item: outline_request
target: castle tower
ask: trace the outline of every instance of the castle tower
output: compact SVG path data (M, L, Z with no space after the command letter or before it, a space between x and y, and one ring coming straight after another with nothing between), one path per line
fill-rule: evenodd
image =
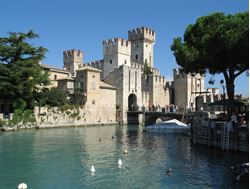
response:
M128 31L128 40L131 41L131 62L136 62L142 64L148 64L148 66L153 67L154 63L153 62L153 49L155 42L155 34L154 30L144 27L140 27L142 28L139 28Z
M117 118L117 122L127 123L127 111L131 109L133 105L134 109L137 106L141 107L142 106L142 102L141 73L141 68L139 67L120 66L120 67L113 70L104 80L107 83L111 85L116 87L116 104Z
M70 49L72 50L67 50L63 52L64 69L65 70L69 71L73 77L76 73L76 69L80 68L83 64L83 52L80 50Z
M205 94L203 94L205 90L204 81L205 77L203 75L197 74L186 74L182 72L181 72L179 68L173 70L174 84L174 104L176 104L179 108L190 107L195 108L196 106L196 97L203 95Z
M130 41L124 39L118 38L112 38L114 39L104 40L103 43L103 50L104 62L103 79L111 72L116 68L117 68L122 65L125 65L130 66L131 46L131 45Z

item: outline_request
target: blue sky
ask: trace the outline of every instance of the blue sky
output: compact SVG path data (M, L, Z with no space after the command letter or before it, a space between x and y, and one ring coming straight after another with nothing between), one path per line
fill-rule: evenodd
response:
M0 20L1 22L0 35L5 37L9 31L18 31L25 32L31 29L40 35L40 38L32 41L32 44L45 46L49 51L46 55L45 63L59 68L63 68L63 51L74 48L83 50L84 54L84 62L100 59L102 59L102 40L115 37L127 38L127 31L134 28L145 26L152 28L156 31L156 40L154 56L155 67L159 68L162 74L168 78L172 78L172 71L177 65L170 47L174 37L182 37L188 24L193 23L198 17L215 12L223 12L227 14L231 14L249 10L248 0L174 0L170 1L164 0L128 0L124 1L114 0L93 0L89 1L83 0L42 0L38 1L30 0L8 0L1 3ZM245 96L249 96L249 78L243 73L236 81L236 93L240 93ZM216 87L221 88L219 84L220 76L215 76L216 84L212 86L206 82L206 87Z

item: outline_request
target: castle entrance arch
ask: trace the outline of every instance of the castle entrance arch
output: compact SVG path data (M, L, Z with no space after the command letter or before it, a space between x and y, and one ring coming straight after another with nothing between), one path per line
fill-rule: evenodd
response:
M128 98L128 107L129 111L134 111L138 109L137 102L137 96L134 94L130 94Z

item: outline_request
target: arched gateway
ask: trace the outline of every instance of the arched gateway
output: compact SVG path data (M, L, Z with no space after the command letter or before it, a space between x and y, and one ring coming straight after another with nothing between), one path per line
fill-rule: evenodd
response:
M129 111L134 111L138 109L137 100L137 96L134 94L130 94L128 98L128 107Z

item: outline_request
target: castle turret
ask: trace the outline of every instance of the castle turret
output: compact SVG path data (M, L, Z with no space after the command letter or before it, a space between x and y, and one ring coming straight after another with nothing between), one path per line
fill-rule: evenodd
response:
M202 95L204 95L205 88L204 83L204 79L205 79L204 75L198 74L187 74L183 72L178 68L173 70L174 84L174 103L179 107L183 108L188 106L188 107L192 106L194 109L196 106L196 97Z
M104 40L103 43L103 47L104 65L104 69L103 78L104 78L111 72L116 68L117 68L122 65L125 65L130 66L131 46L131 42L127 40L119 38L112 38L114 39Z
M67 50L63 52L64 70L66 70L70 72L72 76L75 76L76 70L76 69L80 68L83 64L83 52L80 50L70 49L72 50Z
M148 64L148 66L153 67L153 46L154 48L156 34L155 34L154 30L144 27L140 27L142 28L138 28L128 31L128 38L130 42L131 40L131 62L136 62L142 64Z

